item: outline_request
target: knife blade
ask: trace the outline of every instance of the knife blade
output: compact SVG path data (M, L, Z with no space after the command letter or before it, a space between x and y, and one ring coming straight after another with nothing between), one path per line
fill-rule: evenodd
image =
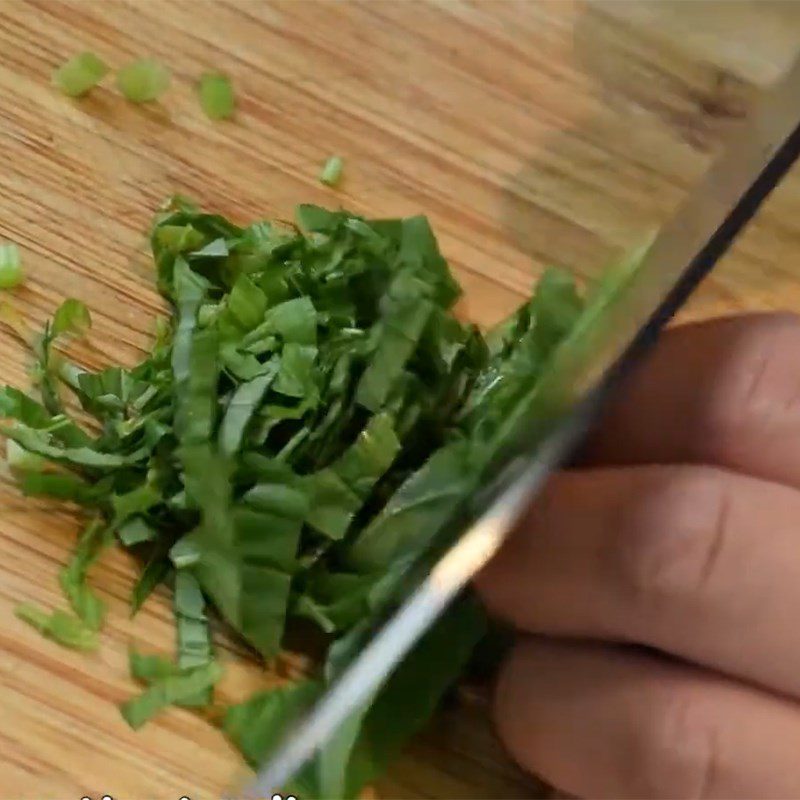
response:
M420 585L374 637L302 722L294 729L244 793L247 798L266 797L279 790L337 730L340 724L370 699L411 648L498 549L523 512L543 486L549 475L567 461L598 417L619 382L653 345L662 329L710 271L800 155L800 57L776 87L763 96L736 132L727 148L645 250L607 302L563 343L538 385L539 408L559 403L563 410L546 436L531 422L519 430L516 445L492 471L495 476L482 491L470 525L450 549L437 561Z

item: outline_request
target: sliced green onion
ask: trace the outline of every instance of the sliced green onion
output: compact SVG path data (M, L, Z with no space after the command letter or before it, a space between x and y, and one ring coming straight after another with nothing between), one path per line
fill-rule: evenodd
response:
M322 183L329 186L333 186L337 185L341 178L343 166L343 161L341 157L337 156L331 156L326 162L321 172L319 179Z
M231 118L235 105L235 99L231 83L228 77L219 73L206 73L201 77L198 87L199 98L202 109L209 118L217 120Z
M20 255L17 245L12 243L0 243L0 289L7 289L15 287L23 280L23 274Z
M142 58L120 69L117 73L116 80L118 88L129 101L136 103L150 102L158 99L168 87L170 82L170 73L168 69L154 59L148 58Z
M87 51L74 56L53 72L52 83L66 95L72 97L77 97L85 94L103 79L110 69L96 54Z

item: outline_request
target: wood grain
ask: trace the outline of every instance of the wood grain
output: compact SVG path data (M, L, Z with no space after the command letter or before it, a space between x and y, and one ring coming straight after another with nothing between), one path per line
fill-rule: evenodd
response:
M560 262L587 276L665 217L704 169L727 129L759 87L775 79L800 43L800 4L765 2L622 3L526 2L264 2L4 0L0 13L0 236L20 244L29 278L10 300L35 330L66 295L87 301L96 324L90 342L75 353L89 367L136 359L150 339L154 314L162 308L141 253L145 228L157 204L177 190L243 222L257 216L288 216L296 202L320 202L378 215L428 214L468 293L464 311L483 324L496 320L521 300L544 265ZM130 640L160 651L173 647L169 597L160 593L132 623L127 617L133 565L123 552L108 555L94 582L111 606L98 655L73 655L41 639L12 616L16 602L61 603L54 575L70 549L80 520L62 507L23 500L7 480L0 487L0 797L7 798L191 798L219 797L240 769L238 757L216 730L185 711L169 711L137 735L126 728L115 706L133 691L124 660ZM485 698L465 694L413 746L377 791L381 797L525 797L539 790L503 757L487 721ZM686 318L753 309L800 308L800 178L796 169L687 310ZM159 58L173 70L173 86L161 104L141 108L125 103L110 83L79 102L67 100L50 87L51 69L80 49L92 49L115 67L142 54ZM204 118L194 97L194 82L207 67L229 72L240 100L236 120L214 124ZM229 667L222 697L229 701L273 680L229 642L222 654ZM27 386L26 355L13 338L1 335L0 381ZM320 164L333 152L346 158L342 189L330 191L315 181Z

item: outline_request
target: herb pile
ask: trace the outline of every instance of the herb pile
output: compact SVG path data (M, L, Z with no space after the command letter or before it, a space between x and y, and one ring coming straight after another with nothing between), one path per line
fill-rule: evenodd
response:
M226 710L224 729L252 765L262 761L293 721L305 711L361 647L385 612L407 592L413 564L452 536L458 515L523 417L530 414L539 376L552 353L588 310L569 276L547 271L531 300L487 337L450 311L460 292L425 217L373 221L308 205L297 207L296 225L256 222L244 228L175 198L155 220L150 236L159 289L172 305L172 318L162 322L152 353L132 369L114 366L93 374L66 360L53 343L88 328L89 312L77 300L66 300L35 345L40 402L11 387L0 388L0 407L12 465L25 494L70 500L90 510L91 520L60 580L73 613L22 607L19 615L51 638L79 649L95 648L106 607L87 582L87 571L103 549L116 541L139 554L143 567L131 597L134 613L160 582L173 586L178 659L131 652L131 672L146 688L121 708L127 721L137 728L170 703L194 708L208 704L221 671L214 658L207 616L212 608L266 660L279 654L287 628L312 625L328 645L318 676L259 694ZM350 798L379 774L463 672L485 631L484 614L470 596L458 601L414 650L364 712L352 718L291 788L300 797ZM61 390L70 391L101 426L93 435L66 414Z

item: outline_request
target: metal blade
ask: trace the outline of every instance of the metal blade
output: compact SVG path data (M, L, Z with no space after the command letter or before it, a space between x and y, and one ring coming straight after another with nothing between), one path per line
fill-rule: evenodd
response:
M646 352L666 324L727 249L800 154L800 58L777 87L764 96L701 183L652 242L639 269L633 271L612 301L563 344L549 372L543 377L540 392L561 402L567 410L546 438L519 433L524 447L507 461L483 496L484 510L450 550L436 564L421 585L359 655L302 724L291 735L247 790L246 797L265 797L280 789L336 731L352 712L370 700L380 685L478 570L494 555L519 517L544 484L550 474L569 458L601 411L608 396L628 369Z

